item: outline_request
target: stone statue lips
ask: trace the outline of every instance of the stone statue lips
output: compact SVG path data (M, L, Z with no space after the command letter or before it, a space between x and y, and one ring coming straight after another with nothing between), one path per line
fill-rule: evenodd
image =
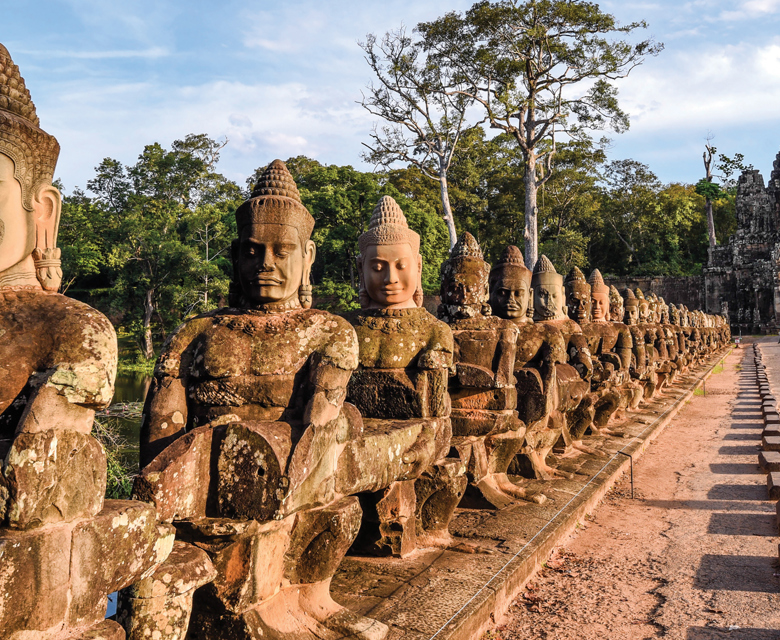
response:
M258 276L252 279L251 284L258 286L276 286L284 283L282 280L271 276Z

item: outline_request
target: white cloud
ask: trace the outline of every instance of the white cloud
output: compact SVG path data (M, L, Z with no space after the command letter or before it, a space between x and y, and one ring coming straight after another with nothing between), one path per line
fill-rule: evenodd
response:
M780 0L748 0L739 4L738 8L720 12L718 16L718 20L731 21L750 19L773 14L780 12Z
M229 143L223 152L219 170L241 184L256 167L277 157L283 158L303 154L330 163L348 164L356 162L361 150L360 141L370 127L368 115L345 95L337 90L331 95L322 95L297 82L275 85L219 81L202 85L173 88L149 83L137 83L98 87L90 82L82 84L67 83L51 89L45 101L38 103L38 111L44 128L58 138L62 149L57 172L69 190L78 185L83 187L91 175L91 169L108 155L131 165L145 145L157 141L166 146L190 133L206 133L214 138L228 137Z

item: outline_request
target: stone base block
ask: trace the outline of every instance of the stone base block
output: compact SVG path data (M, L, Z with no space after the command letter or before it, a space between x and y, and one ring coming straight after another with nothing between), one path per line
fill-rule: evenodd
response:
M216 572L206 552L192 545L177 541L168 559L150 576L141 580L120 593L117 617L127 631L127 640L146 640L153 638L184 640L192 610L192 602L195 589L214 580Z
M767 481L768 495L770 500L780 500L780 472L770 472L767 477Z
M153 508L143 502L120 500L106 500L104 509L94 518L79 524L73 529L70 574L72 600L69 612L69 625L73 627L93 624L105 616L108 594L128 586L154 570L171 552L174 541L174 529L169 525L158 525Z
M764 436L762 439L762 449L765 451L780 451L780 436Z
M125 630L118 623L111 620L105 620L85 631L80 632L76 635L69 636L64 640L126 640Z
M772 451L761 451L759 454L759 465L764 472L775 472L780 471L780 452Z
M106 457L101 445L90 435L62 429L50 429L42 432L20 434L15 439L6 457L3 471L7 484L9 496L7 509L9 525L13 528L26 529L93 516L102 509L106 485Z

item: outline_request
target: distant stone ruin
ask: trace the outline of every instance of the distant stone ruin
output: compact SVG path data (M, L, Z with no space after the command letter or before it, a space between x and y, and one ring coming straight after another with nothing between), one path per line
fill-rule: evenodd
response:
M778 314L780 307L780 153L774 161L769 185L765 186L761 173L753 168L742 173L738 181L736 201L737 229L726 245L710 247L708 265L704 270L704 278L706 309L710 312L721 313L728 317L733 331L741 331L748 334L776 332L780 326Z

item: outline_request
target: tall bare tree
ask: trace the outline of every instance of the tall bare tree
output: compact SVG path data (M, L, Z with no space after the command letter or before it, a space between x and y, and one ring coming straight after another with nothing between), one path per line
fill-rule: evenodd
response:
M556 135L563 133L575 138L586 129L612 129L619 133L629 127L629 117L619 106L613 81L626 76L649 55L657 55L664 46L649 39L633 44L608 37L628 33L648 25L643 21L622 25L611 15L602 12L597 4L578 0L482 0L462 15L454 12L432 22L420 24L417 28L430 50L429 57L450 68L461 85L455 92L480 105L490 126L513 137L521 149L524 160L525 259L528 267L535 265L538 252L537 192L552 174Z
M419 38L414 39L402 29L386 33L380 41L371 33L361 45L366 54L366 59L378 81L369 85L360 104L371 113L383 119L386 123L374 125L364 158L370 162L387 167L399 161L414 165L427 177L439 183L443 217L448 229L451 249L457 241L457 234L448 191L448 172L463 132L467 127L466 112L473 101L469 96L472 89L461 84L449 66L429 59L426 53L426 43Z

